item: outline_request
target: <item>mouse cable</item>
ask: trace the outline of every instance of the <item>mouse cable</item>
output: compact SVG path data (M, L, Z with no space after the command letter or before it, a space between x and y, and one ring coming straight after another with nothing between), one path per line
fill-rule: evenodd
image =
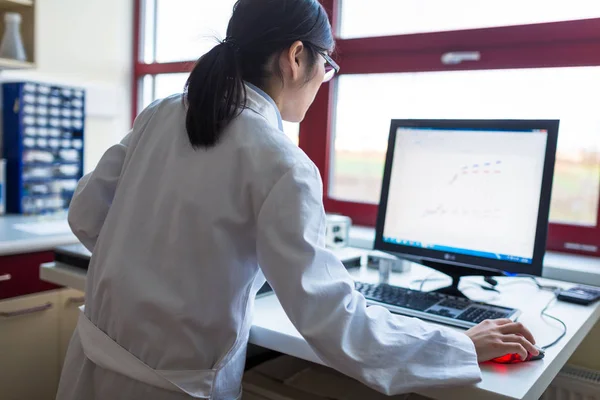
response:
M564 338L567 333L567 327L565 323L560 319L554 316L547 313L547 311L550 307L557 299L557 295L560 288L555 286L546 285L542 285L538 280L536 276L527 274L508 274L507 272L506 276L515 277L528 278L532 280L539 290L548 291L552 291L554 295L546 305L540 312L540 316L543 317L549 318L559 323L562 327L563 331L554 341L547 345L540 348L543 350L545 350L555 345Z
M426 282L443 281L448 280L445 278L434 278L434 277L437 273L435 272L428 275L428 276L423 279L421 279L413 280L410 285L412 286L414 284L420 283L418 291L423 291L424 286Z
M554 295L546 305L540 312L540 316L549 318L561 324L563 331L554 341L540 348L545 350L555 345L564 338L568 331L566 324L560 319L547 313L547 311L550 307L557 299L557 295L559 288L554 286L546 286L541 284L534 275L522 274L510 274L506 273L505 276L513 277L530 278L539 290L550 291L554 292ZM436 274L434 273L421 280L415 280L410 284L420 283L419 291L423 291L424 284L429 281L438 281L444 279L434 278L432 277ZM486 287L482 285L475 284L483 289L500 292L495 287ZM498 285L502 287L502 284Z
M509 277L513 277L526 278L531 279L536 286L541 290L550 291L554 292L560 288L556 286L547 285L543 285L538 281L537 276L528 274L515 274L500 270L496 269L490 269L498 273L502 276ZM492 291L498 291L493 289L496 287L506 285L506 283L500 283L495 279L493 277L484 275L484 281L491 286L487 286L478 284L482 289ZM420 280L415 280L410 284L420 283L419 291L423 291L424 284L428 281L438 281L443 279L438 278L434 279L433 276L436 276L436 271L428 276L424 279Z
M547 311L550 307L557 299L557 292L554 292L555 296L550 300L540 313L540 316L549 318L561 324L564 331L559 335L559 337L549 344L542 347L541 348L543 351L557 344L560 340L564 338L567 333L567 327L565 323L560 319L547 313Z
M432 277L437 274L434 273L423 279L418 279L411 281L410 286L417 284L419 284L419 288L418 290L422 292L424 288L425 283L430 282L446 281L446 278L436 278ZM500 293L500 291L492 286L488 286L481 284L473 282L466 282L469 287L474 287L482 289L486 291L490 291Z

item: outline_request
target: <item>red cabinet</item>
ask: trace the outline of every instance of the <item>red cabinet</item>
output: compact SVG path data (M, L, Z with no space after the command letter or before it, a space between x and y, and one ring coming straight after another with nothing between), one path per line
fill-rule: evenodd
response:
M51 251L33 253L3 256L0 256L0 300L36 293L43 292L59 288L58 286L40 280L39 275L40 264L54 261L54 253Z

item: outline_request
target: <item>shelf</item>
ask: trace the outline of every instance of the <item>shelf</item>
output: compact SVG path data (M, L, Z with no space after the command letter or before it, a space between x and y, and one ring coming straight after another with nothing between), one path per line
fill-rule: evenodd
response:
M67 208L69 207L63 207L65 208L60 207L62 208L44 208L31 213L22 212L22 215L27 216L46 216L56 214L62 214L69 209Z
M25 6L33 6L35 1L31 0L0 0L0 7L4 7Z
M53 176L55 177L35 178L23 178L22 181L23 184L36 183L46 183L54 181L70 180L74 180L79 181L81 178L77 176L71 177Z
M80 162L78 161L66 161L58 160L60 161L48 162L37 162L22 161L23 168L24 167L59 167L63 165L65 165L69 166L74 165L79 166Z
M9 59L4 58L0 58L0 70L5 70L9 69L13 70L24 69L31 69L35 67L35 64L31 62L25 62Z
M46 194L22 194L22 200L27 198L28 199L34 199L51 197L56 196L62 197L63 196L59 193L48 193Z
M15 12L21 15L22 21L20 26L20 30L23 44L27 58L26 62L18 61L6 58L0 58L0 72L3 70L17 70L32 69L36 67L35 63L36 59L36 37L35 33L36 19L36 11L37 5L35 0L0 0L0 32L5 32L5 22L3 16L4 12Z

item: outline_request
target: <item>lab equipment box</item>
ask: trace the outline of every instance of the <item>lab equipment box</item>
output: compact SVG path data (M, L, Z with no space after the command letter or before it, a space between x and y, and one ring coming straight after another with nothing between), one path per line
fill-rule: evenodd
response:
M3 151L6 162L6 213L37 215L56 212L67 208L74 193L78 181L83 174L85 101L85 90L77 88L30 82L12 82L3 84Z

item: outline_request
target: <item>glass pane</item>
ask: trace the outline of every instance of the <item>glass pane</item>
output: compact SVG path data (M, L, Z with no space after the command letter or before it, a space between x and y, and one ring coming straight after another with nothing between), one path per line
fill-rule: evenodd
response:
M156 0L157 4L156 27L156 62L170 62L195 60L207 52L217 43L216 39L225 39L227 25L231 16L235 0L204 1L194 0Z
M140 40L141 60L145 63L153 63L156 57L155 50L155 37L154 35L156 31L155 21L156 9L156 0L146 0L141 2L141 14L142 26Z
M140 88L139 99L141 103L141 107L138 107L138 113L150 105L154 100L154 77L150 75L146 75L138 81L141 82Z
M173 94L181 93L184 91L184 87L190 73L172 73L170 74L160 74L155 76L155 87L154 100L164 98L169 96Z
M284 122L283 124L284 130L284 132L297 146L299 142L299 124L297 123Z
M596 226L600 186L600 114L597 110L596 94L600 92L600 67L440 72L405 74L343 75L338 78L337 109L335 125L335 151L331 176L330 196L338 199L372 203L379 203L382 175L391 119L413 118L430 119L442 118L457 119L560 119L561 123L551 211L552 222L589 226Z
M519 0L397 0L341 0L341 20L340 37L345 38L355 38L468 29L571 20L600 17L600 1L596 0Z

